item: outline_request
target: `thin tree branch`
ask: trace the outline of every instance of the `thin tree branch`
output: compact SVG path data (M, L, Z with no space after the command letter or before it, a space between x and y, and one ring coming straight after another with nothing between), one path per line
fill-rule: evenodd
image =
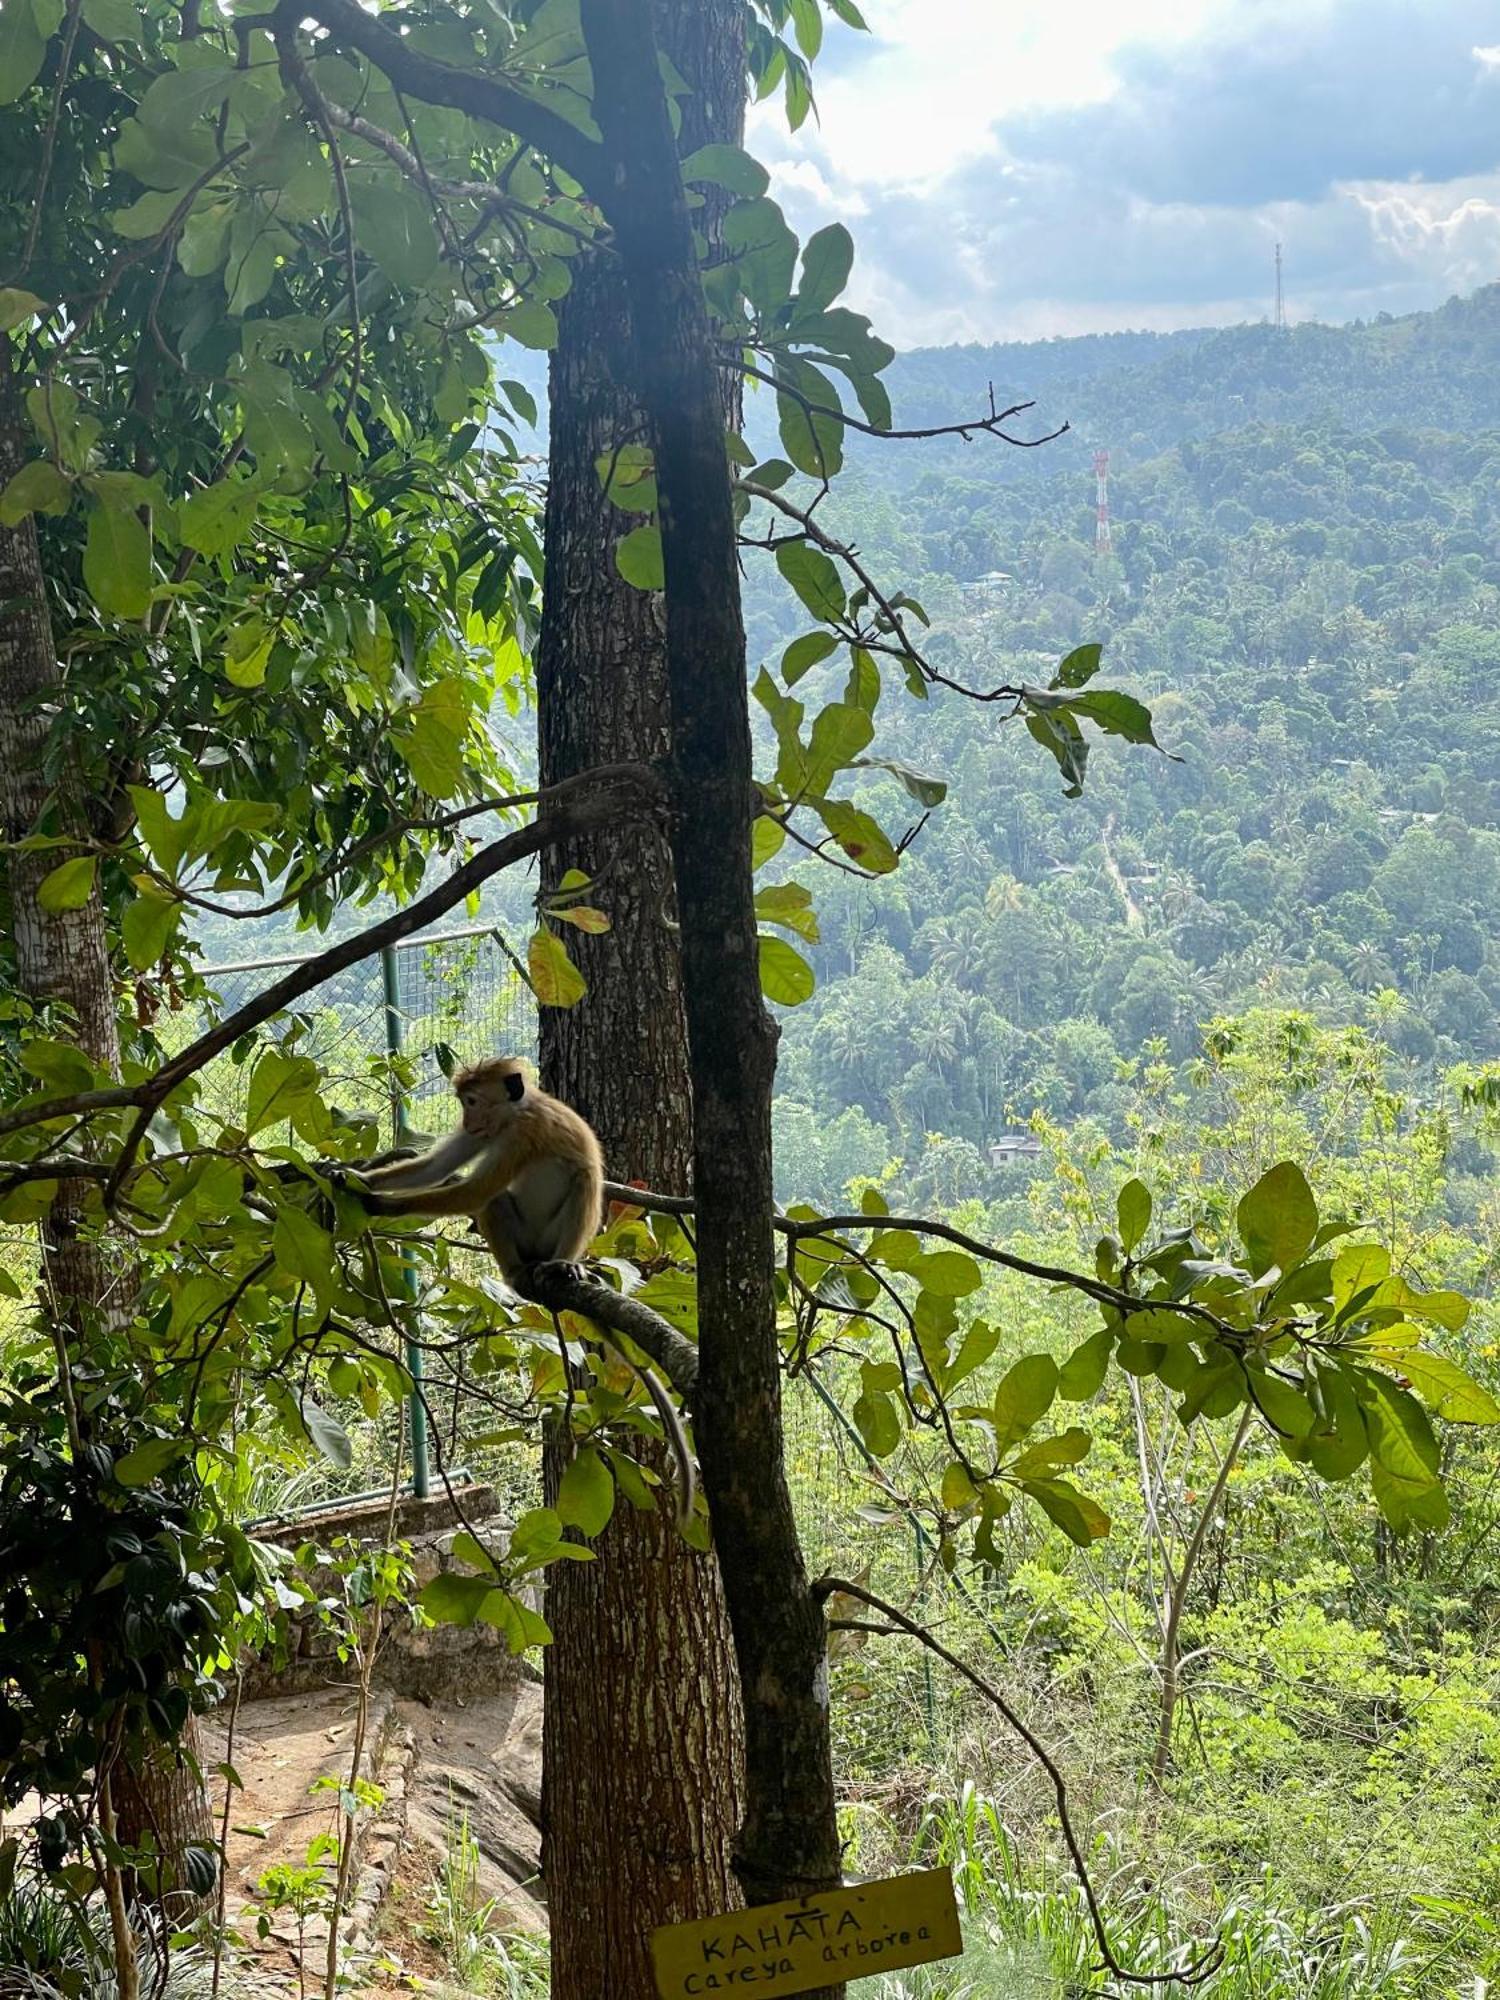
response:
M585 187L600 189L607 162L601 145L501 76L475 69L464 69L426 55L385 22L398 16L375 17L354 0L280 0L268 23L279 50L295 37L302 23L311 17L338 42L360 52L406 94L429 103L447 106L501 127L558 164Z
M666 790L657 774L643 763L600 767L560 783L541 795L542 811L536 821L483 848L437 888L378 923L308 959L140 1083L79 1092L39 1100L0 1115L0 1136L63 1117L135 1106L144 1113L129 1142L131 1155L153 1112L175 1088L239 1038L343 970L421 930L504 869L547 848L640 811L661 810Z
M1113 1977L1134 1985L1155 1986L1172 1983L1190 1987L1204 1982L1222 1963L1225 1948L1217 1942L1184 1969L1161 1973L1142 1973L1129 1970L1117 1958L1110 1943L1102 1912L1071 1817L1066 1780L1052 1755L998 1689L947 1648L928 1629L862 1585L827 1574L812 1585L813 1595L821 1604L836 1593L867 1605L904 1633L915 1638L990 1701L1026 1745L1051 1781L1063 1836L1088 1909L1090 1922L1104 1967Z
M824 416L849 429L882 440L928 440L957 436L968 442L977 434L990 434L1019 449L1032 449L1056 440L1071 429L1068 421L1040 438L1023 439L1012 436L1001 428L1008 420L1035 407L1034 401L1021 402L1001 411L996 409L992 383L989 387L990 415L939 426L884 429L858 418L841 408L816 402L790 382L766 372L737 356L734 363L740 372L796 402L806 414Z

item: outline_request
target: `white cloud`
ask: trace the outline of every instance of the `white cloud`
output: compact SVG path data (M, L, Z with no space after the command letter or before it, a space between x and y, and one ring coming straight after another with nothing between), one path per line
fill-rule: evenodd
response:
M752 140L794 225L804 236L838 214L855 220L858 254L848 300L899 345L1228 322L1265 317L1271 301L1273 244L1285 243L1291 315L1329 320L1416 309L1500 276L1500 127L1491 98L1500 52L1481 37L1495 22L1494 0L868 0L871 36L833 32L816 80L822 122L792 136L769 105L755 113Z

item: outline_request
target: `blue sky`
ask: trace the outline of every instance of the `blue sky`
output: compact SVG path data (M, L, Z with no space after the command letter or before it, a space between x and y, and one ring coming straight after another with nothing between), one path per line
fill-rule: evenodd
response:
M751 146L773 169L773 189L802 234L837 215L851 224L859 250L851 297L897 345L1222 323L1265 317L1271 305L1274 245L1283 242L1289 315L1334 321L1421 308L1500 277L1500 0L864 0L871 35L831 27L817 73L820 122L793 136L766 106L752 115Z

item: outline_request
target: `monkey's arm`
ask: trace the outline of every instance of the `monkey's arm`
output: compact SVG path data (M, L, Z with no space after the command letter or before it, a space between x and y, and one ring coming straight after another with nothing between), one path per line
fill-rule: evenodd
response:
M417 1214L430 1217L473 1216L511 1181L523 1162L523 1148L511 1137L476 1141L459 1131L420 1159L372 1175L356 1190L370 1213L387 1216ZM458 1179L454 1175L472 1162L472 1170Z

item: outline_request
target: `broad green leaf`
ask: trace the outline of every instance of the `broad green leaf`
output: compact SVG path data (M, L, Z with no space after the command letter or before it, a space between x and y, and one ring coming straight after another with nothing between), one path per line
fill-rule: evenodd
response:
M819 941L819 927L816 914L811 905L811 893L802 885L795 882L784 882L759 891L754 899L757 918L783 926L812 943Z
M144 193L129 205L113 212L110 221L115 233L128 240L141 241L156 237L166 230L184 199L177 189Z
M403 727L394 733L392 740L420 788L436 799L452 798L460 789L463 775L463 754L470 723L470 698L463 684L451 676L426 687Z
M351 180L351 189L355 192L354 215L359 247L395 285L405 290L421 290L437 276L443 255L431 213L431 205L418 188L397 177L381 174L364 181L361 192ZM504 315L503 328L528 345L543 344L530 341L512 325L518 314L526 315L525 306ZM537 301L535 306L551 320L550 310Z
M182 912L181 904L148 888L127 905L121 921L122 938L129 964L135 972L145 972L159 964L169 949L177 929Z
M596 457L595 467L601 486L611 503L628 511L653 513L658 503L653 452L648 444L630 443Z
M0 105L12 103L26 91L40 73L46 50L46 40L38 30L30 0L5 0L0 7Z
M618 572L626 582L641 590L661 590L665 583L662 543L659 528L653 524L642 524L620 539L615 548L615 562Z
M783 542L776 550L777 568L812 616L826 623L835 621L843 616L847 602L837 563L823 551L804 541Z
M50 871L43 879L37 890L37 902L43 911L54 914L81 908L88 902L93 892L97 870L97 858L91 854L71 858Z
M793 1006L801 1004L812 996L816 982L812 966L785 939L761 933L758 940L759 978L765 997L778 1005Z
M833 223L817 231L804 247L797 301L799 318L823 311L846 287L852 267L854 252L853 239L844 224Z
M127 619L141 619L151 604L151 563L150 540L146 527L134 510L107 506L96 501L90 502L88 530L83 560L84 581L100 610Z
M1500 1403L1451 1359L1416 1347L1390 1348L1374 1345L1361 1347L1360 1352L1386 1365L1393 1373L1403 1376L1434 1414L1450 1422L1486 1425L1500 1423Z
M982 1275L978 1262L971 1256L954 1248L922 1253L908 1267L924 1289L944 1298L954 1299L966 1296L979 1289L982 1282Z
M1271 1168L1244 1196L1237 1209L1237 1227L1257 1277L1274 1265L1285 1273L1298 1264L1312 1246L1319 1225L1315 1199L1300 1166L1286 1160Z
M1040 1505L1057 1526L1078 1546L1083 1547L1109 1534L1111 1519L1094 1501L1067 1482L1048 1479L1029 1479L1023 1482L1023 1490Z
M225 102L235 84L237 72L230 64L216 61L165 71L152 82L139 102L136 115L147 125L162 131L173 131L192 124L206 112L215 111Z
M940 1503L947 1512L956 1514L962 1512L977 1500L977 1490L968 1472L962 1464L953 1461L945 1468L940 1485Z
M23 1042L19 1049L19 1059L24 1069L57 1094L92 1088L97 1080L94 1067L85 1053L75 1045L48 1038Z
M564 1526L575 1528L591 1538L599 1535L607 1525L615 1505L615 1483L607 1465L594 1447L586 1445L579 1449L564 1471L559 1486L556 1510Z
M895 1405L887 1394L867 1391L858 1397L853 1406L853 1419L869 1451L876 1458L886 1457L896 1450L901 1440L901 1421Z
M117 1483L132 1488L148 1485L162 1474L170 1465L188 1455L192 1448L192 1440L184 1438L161 1438L150 1440L115 1460L112 1474Z
M188 495L177 507L178 530L184 544L211 558L229 552L241 541L255 519L263 495L258 475L236 469L217 481Z
M445 1571L434 1577L423 1587L418 1600L421 1607L436 1623L470 1627L475 1623L485 1602L498 1589L493 1581L485 1577Z
M536 351L551 351L558 343L558 322L552 307L540 298L525 299L507 311L499 323L500 330L526 348Z
M1081 1402L1091 1399L1102 1386L1115 1340L1115 1333L1108 1327L1102 1327L1078 1346L1063 1364L1059 1372L1057 1393L1064 1401Z
M272 1234L272 1250L281 1269L288 1275L311 1284L321 1294L337 1264L331 1237L307 1212L285 1203L278 1210Z
M873 874L891 873L899 864L899 856L885 832L870 815L846 801L825 799L817 802L816 810L837 844L849 859Z
M551 1631L545 1620L522 1600L496 1586L490 1590L478 1608L479 1621L493 1626L502 1633L512 1654L518 1654L529 1647L547 1645L551 1639ZM582 1556L589 1553L574 1545L562 1544L555 1553L555 1557L566 1555Z
M60 516L67 511L72 499L72 485L57 466L48 460L34 460L15 473L0 496L0 525L12 528L34 511Z
M831 632L817 631L802 635L787 647L781 658L781 675L786 686L793 686L814 666L838 649L839 641Z
M1369 1439L1365 1420L1352 1383L1344 1369L1319 1356L1309 1365L1309 1386L1317 1412L1315 1423L1305 1441L1307 1460L1320 1477L1334 1482L1349 1477L1364 1462L1369 1452Z
M1058 1466L1076 1464L1089 1455L1093 1441L1092 1435L1081 1427L1072 1425L1065 1432L1051 1438L1040 1440L1026 1447L1005 1469L1011 1478L1028 1478L1043 1474Z
M1261 1413L1280 1436L1301 1439L1313 1429L1316 1417L1312 1403L1300 1391L1268 1371L1251 1369L1248 1376L1251 1396Z
M529 940L527 955L528 974L538 1003L544 1006L570 1007L583 997L587 990L586 983L571 960L560 938L545 925L539 925Z
M681 170L684 183L690 186L710 183L724 188L741 197L757 198L765 194L769 184L769 174L760 162L735 145L711 144L700 148L682 161Z
M294 1112L316 1087L317 1068L310 1058L288 1055L278 1047L270 1046L262 1050L253 1069L248 1087L245 1129L248 1138L272 1124L290 1121Z
M1386 1521L1399 1534L1414 1528L1440 1530L1449 1526L1451 1509L1441 1481L1434 1477L1423 1478L1397 1472L1376 1456L1370 1466L1371 1491Z
M225 639L225 676L235 686L248 690L263 685L276 637L275 628L268 628L259 617L249 617L230 627Z
M1379 1244L1365 1244L1346 1247L1335 1256L1332 1275L1333 1299L1336 1315L1341 1317L1355 1298L1379 1285L1389 1274L1391 1261L1389 1252Z
M342 1425L308 1397L302 1395L298 1402L299 1415L309 1438L321 1455L340 1471L347 1471L353 1463L353 1446Z
M1439 1471L1440 1451L1429 1421L1417 1399L1384 1376L1361 1368L1353 1377L1355 1392L1364 1411L1373 1455L1400 1479L1422 1482L1434 1479Z
M1098 671L1102 656L1102 646L1098 644L1087 644L1076 648L1063 658L1050 685L1053 689L1076 689L1085 685Z
M894 775L907 792L926 808L933 809L946 799L948 787L945 781L917 771L908 765L892 759L859 757L853 760L852 768L876 768L885 770Z
M992 1412L997 1448L1002 1449L1032 1427L1046 1413L1057 1393L1059 1374L1056 1364L1048 1355L1031 1355L1018 1360L1005 1375L996 1391Z
M1123 1250L1128 1256L1143 1240L1149 1227L1152 1213L1152 1197L1144 1183L1137 1178L1126 1183L1117 1197L1118 1232Z
M24 288L0 287L0 332L8 332L32 318L49 310L48 303Z
M784 845L787 837L784 827L780 821L762 812L754 821L752 827L752 869L757 870L776 855Z
M969 1377L990 1358L999 1342L1000 1328L982 1320L975 1320L970 1326L945 1375L946 1387L953 1388ZM866 1195L877 1194L876 1190L868 1189Z

